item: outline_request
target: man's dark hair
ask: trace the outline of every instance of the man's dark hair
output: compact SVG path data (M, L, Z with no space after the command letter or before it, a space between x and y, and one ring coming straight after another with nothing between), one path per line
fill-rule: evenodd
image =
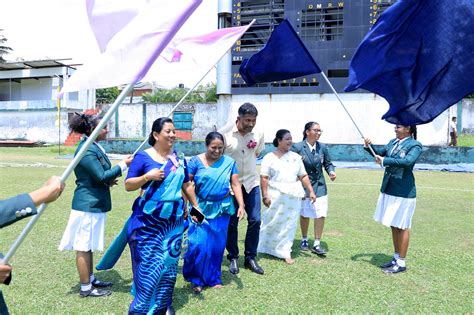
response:
M255 116L255 118L258 114L258 112L256 108L253 104L249 103L245 103L241 105L238 110L238 115L241 117L247 115Z

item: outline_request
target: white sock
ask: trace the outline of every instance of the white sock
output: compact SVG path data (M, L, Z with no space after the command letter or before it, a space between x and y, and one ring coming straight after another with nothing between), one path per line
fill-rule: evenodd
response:
M306 241L307 242L308 241L308 237L307 236L303 236L302 239L302 241Z
M316 246L320 245L320 239L315 239L314 244L314 246Z
M396 260L398 260L400 257L399 253L395 252L393 258Z
M92 284L90 283L85 284L81 283L80 282L81 290L82 291L88 291L92 289Z
M95 277L93 273L91 274L90 275L90 281L91 283L95 281Z
M402 267L406 267L406 265L405 258L403 258L399 257L396 261L398 266Z

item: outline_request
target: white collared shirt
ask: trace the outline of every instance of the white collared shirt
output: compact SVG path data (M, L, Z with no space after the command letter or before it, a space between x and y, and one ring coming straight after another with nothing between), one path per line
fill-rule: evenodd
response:
M255 129L251 132L243 136L239 132L236 125L234 125L233 130L225 135L226 143L226 148L224 153L235 160L239 174L239 180L248 193L255 187L259 186L259 175L256 169L256 161L257 157L263 150L265 146L264 138L264 134ZM254 149L248 146L251 141L256 142Z

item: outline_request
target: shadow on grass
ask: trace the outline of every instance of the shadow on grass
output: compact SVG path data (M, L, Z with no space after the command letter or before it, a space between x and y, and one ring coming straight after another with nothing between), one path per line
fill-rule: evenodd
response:
M371 264L375 266L380 266L380 265L389 261L392 259L392 256L380 253L360 253L362 254L357 254L352 256L351 259L353 261L363 261Z
M120 292L129 293L132 285L133 279L123 279L119 273L115 270L108 270L104 271L95 272L94 275L101 281L110 281L114 284L109 289L113 292ZM70 290L67 294L78 294L80 290L80 285L78 282L76 285L72 286Z

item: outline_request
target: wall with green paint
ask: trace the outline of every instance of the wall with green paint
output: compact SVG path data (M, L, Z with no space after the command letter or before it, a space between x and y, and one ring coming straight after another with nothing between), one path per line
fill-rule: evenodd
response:
M425 146L418 163L436 164L474 163L474 147L452 147L430 146ZM343 161L366 162L373 160L369 154L363 149L363 145L345 144L327 144L331 158L335 161ZM141 141L137 140L108 140L101 143L108 153L129 154L134 152L136 148L140 145ZM203 141L176 141L174 149L183 153L187 156L191 156L196 155L205 151L205 145ZM263 155L274 150L273 144L267 143ZM148 144L145 148L149 147Z

